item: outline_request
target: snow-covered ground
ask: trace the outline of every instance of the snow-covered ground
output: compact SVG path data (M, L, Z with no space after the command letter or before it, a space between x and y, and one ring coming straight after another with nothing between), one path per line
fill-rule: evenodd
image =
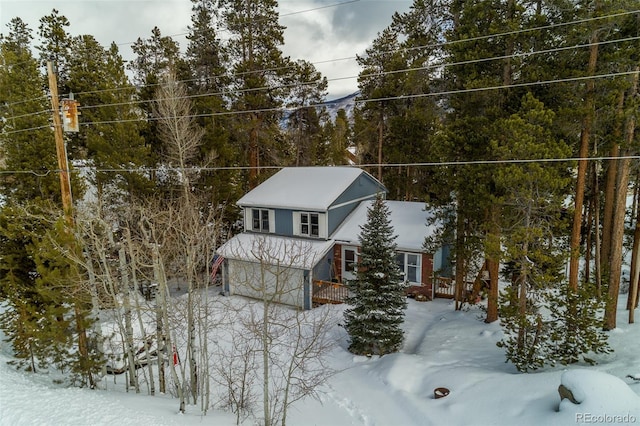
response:
M333 334L337 344L331 355L331 365L338 371L323 388L320 400L309 399L299 402L290 410L287 424L292 425L364 425L368 426L423 425L564 425L600 423L640 424L640 382L625 376L630 375L640 377L640 324L627 325L626 299L624 295L619 304L618 328L610 332L609 342L615 352L597 356L598 366L582 364L547 369L523 375L505 361L503 350L495 346L501 335L500 325L482 323L480 310L455 311L450 301L441 299L431 302L409 301L405 324L406 340L401 353L371 358L353 356L347 350L347 337L343 328L336 327ZM50 376L19 372L5 363L11 359L8 344L0 342L0 425L186 425L201 424L234 425L236 419L229 413L213 410L203 417L197 407L188 407L185 414L178 414L178 401L166 395L152 396L124 392L112 376L104 378L100 390L85 390L54 385ZM561 404L557 388L561 383L570 388L582 403L578 406L565 399ZM434 388L444 387L450 390L449 396L434 399ZM340 319L345 306L328 306L318 309L330 309Z

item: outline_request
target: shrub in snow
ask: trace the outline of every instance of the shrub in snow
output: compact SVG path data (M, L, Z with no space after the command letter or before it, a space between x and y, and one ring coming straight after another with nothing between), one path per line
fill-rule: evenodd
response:
M596 364L587 354L610 353L611 349L607 342L607 335L602 331L603 321L601 313L604 308L604 303L596 298L594 292L587 286L580 287L577 292L571 291L566 285L559 293L550 295L548 306L551 313L551 323L553 328L551 338L555 344L552 353L552 359L565 365L577 362L582 359L590 364Z

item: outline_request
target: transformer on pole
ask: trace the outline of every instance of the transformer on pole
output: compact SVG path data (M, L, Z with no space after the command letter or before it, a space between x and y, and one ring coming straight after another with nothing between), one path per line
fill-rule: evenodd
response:
M79 125L78 114L79 116L78 107L79 103L73 99L73 94L70 94L70 98L66 98L61 100L61 106L63 122L63 130L66 132L79 132Z

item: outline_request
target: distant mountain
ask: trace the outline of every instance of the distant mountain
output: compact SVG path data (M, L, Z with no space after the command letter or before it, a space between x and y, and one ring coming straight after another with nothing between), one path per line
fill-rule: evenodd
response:
M349 95L333 100L327 101L321 105L326 108L330 116L332 121L334 121L338 111L341 109L344 109L349 119L353 119L353 113L355 105L355 98L360 95L359 90Z
M336 99L327 101L318 105L317 108L319 110L324 107L327 110L330 120L334 122L338 112L340 109L344 109L349 120L352 122L355 104L355 98L360 95L360 90L349 95ZM292 111L285 111L281 120L280 125L282 129L287 129L287 121Z

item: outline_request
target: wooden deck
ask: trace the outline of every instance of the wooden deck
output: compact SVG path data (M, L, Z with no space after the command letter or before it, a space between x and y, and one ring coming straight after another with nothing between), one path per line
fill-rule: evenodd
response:
M339 304L343 303L348 295L348 291L345 285L341 283L323 281L319 280L313 280L313 289L312 302L315 304Z
M434 280L435 291L434 292L435 297L444 298L448 298L453 299L455 296L455 282L450 278L440 277L436 277ZM465 284L465 288L463 294L470 294L473 288L473 282L467 281Z
M343 283L313 280L313 288L312 301L314 305L329 304L339 304L344 303L348 293L347 287ZM453 299L455 294L455 283L451 278L437 277L433 280L435 289L433 296L439 298L449 298ZM408 289L407 294L408 297L414 297L418 294L423 295L427 301L432 299L431 289L427 287L413 286ZM465 294L467 294L472 290L473 282L467 282L465 286Z

